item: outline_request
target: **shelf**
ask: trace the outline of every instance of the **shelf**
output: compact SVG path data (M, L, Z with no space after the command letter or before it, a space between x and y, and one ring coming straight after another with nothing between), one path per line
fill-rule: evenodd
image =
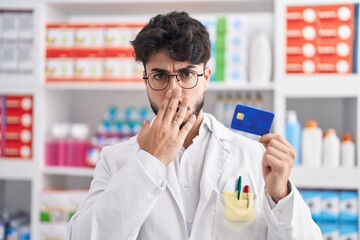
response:
M34 8L35 6L35 1L27 0L19 0L15 1L11 0L1 0L0 3L0 9L11 10L30 10Z
M325 0L327 1L321 0L304 0L300 1L288 0L283 0L283 5L290 6L299 6L318 5L327 5L346 4L354 4L359 3L359 0Z
M33 161L29 160L8 159L4 160L5 159L0 159L0 180L32 180L36 175L37 167L35 163Z
M70 167L46 167L41 171L45 174L50 175L70 176L85 177L93 177L94 171L94 169L92 168L71 167Z
M278 88L285 96L292 97L355 97L359 95L360 83L360 76L357 74L353 74L351 75L314 75L310 76L298 75L287 75L285 79L278 82Z
M309 188L332 189L359 189L360 175L360 168L348 169L328 169L322 168L318 169L295 166L292 171L291 178L295 185L299 188Z
M48 6L54 7L70 15L76 15L80 13L87 15L112 14L116 15L121 14L149 14L154 15L154 9L159 13L171 11L178 9L179 10L185 10L191 13L200 13L219 12L219 8L223 12L268 12L273 11L273 1L271 0L212 0L197 0L199 1L183 0L182 3L181 8L179 9L179 2L175 0L157 0L153 1L145 0L106 0L102 1L90 0L47 0L46 2ZM85 4L87 8L83 8Z
M30 92L34 91L34 89L39 88L39 85L34 75L24 75L18 74L10 75L0 74L0 94L4 92L10 91L11 92L29 92L29 91L28 90L32 89Z
M103 82L97 81L99 82L85 83L70 83L72 82L66 83L46 83L45 85L45 89L52 90L118 90L137 91L141 91L145 90L145 87L143 82L133 83L129 84L121 83L107 82Z
M233 90L250 91L273 91L274 89L274 84L272 83L273 82L264 84L258 83L245 83L241 84L227 83L216 83L210 82L208 90L211 91L229 91Z
M45 89L52 90L112 90L133 91L144 91L145 89L144 83L142 82L127 84L118 83L96 82L91 83L85 83L87 84L79 83L45 83ZM250 91L274 91L274 83L266 84L257 84L250 83L238 84L216 83L210 82L208 90L211 91L229 91L233 90Z

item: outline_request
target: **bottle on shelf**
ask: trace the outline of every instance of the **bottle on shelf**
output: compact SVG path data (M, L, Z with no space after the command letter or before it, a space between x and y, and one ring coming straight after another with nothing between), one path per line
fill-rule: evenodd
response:
M78 123L80 124L72 124L70 131L70 137L67 142L67 151L66 166L81 167L85 167L86 165L86 154L88 149L90 145L88 138L89 136L89 126L86 124L82 124Z
M323 166L329 168L338 168L340 164L340 141L336 134L336 130L331 128L326 131L325 132L323 142Z
M322 135L322 131L318 126L318 124L316 120L311 120L307 121L305 126L302 131L302 142L301 140L302 151L301 153L302 159L301 159L303 166L315 168L319 168L321 167L322 159L322 146L323 142Z
M287 110L286 123L285 132L285 136L288 142L295 148L296 152L295 166L300 164L301 148L301 125L297 118L297 112L293 110L289 110L288 112Z
M271 51L271 46L268 38L266 34L262 33L258 33L252 37L250 48L250 82L255 83L267 84L270 83L271 77L272 62ZM261 66L260 68L257 66Z
M45 149L45 165L50 166L61 166L65 165L67 154L67 140L70 130L70 125L66 123L56 123L52 125L50 132L50 137L47 139Z
M345 133L342 138L341 147L341 159L340 157L341 163L341 167L346 168L351 168L355 167L356 163L355 162L355 145L353 141L352 142L352 137L350 133Z

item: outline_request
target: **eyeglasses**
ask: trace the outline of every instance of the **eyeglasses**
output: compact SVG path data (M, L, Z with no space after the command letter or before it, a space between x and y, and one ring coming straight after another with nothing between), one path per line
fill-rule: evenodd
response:
M148 83L151 88L156 91L160 91L166 89L169 84L170 78L170 77L175 76L178 83L181 88L186 89L191 89L195 87L197 85L198 81L198 77L204 75L204 73L200 74L192 70L186 69L182 70L181 70L176 74L168 74L164 72L159 71L155 72L153 72L146 77L143 77L144 80L147 80Z

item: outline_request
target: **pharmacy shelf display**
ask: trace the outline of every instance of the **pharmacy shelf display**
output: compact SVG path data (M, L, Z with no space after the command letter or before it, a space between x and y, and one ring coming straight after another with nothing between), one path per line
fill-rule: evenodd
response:
M5 190L4 183L17 179L31 182L31 196L24 197L31 200L31 230L33 240L52 235L65 239L66 223L75 206L83 196L83 192L78 193L73 189L88 189L93 173L93 168L66 167L47 166L45 158L46 143L50 137L50 128L56 123L86 123L89 127L89 136L94 137L100 129L106 129L108 122L103 122L104 115L115 112L110 109L115 105L121 114L134 113L134 109L141 109L149 103L144 91L143 81L120 81L133 74L122 69L112 69L119 55L126 58L121 64L129 64L129 56L124 52L108 51L102 46L96 48L83 45L73 45L64 52L64 45L56 39L67 34L78 34L79 38L69 38L84 44L91 32L119 36L112 29L120 28L125 29L131 24L142 24L156 12L166 12L179 8L178 3L172 0L158 0L150 2L143 0L130 1L108 0L99 2L91 0L69 0L15 1L5 0L0 3L0 11L32 11L34 24L33 59L33 70L31 74L9 73L0 72L0 95L13 95L32 94L34 101L34 130L33 155L30 161L0 161L0 194ZM226 45L231 47L230 43L216 41L217 34L235 38L239 37L227 28L233 20L244 20L245 28L239 31L243 45L238 57L228 54L229 59L213 58L209 64L214 68L215 72L206 97L205 110L214 113L226 124L229 120L235 103L243 103L276 112L273 132L284 134L286 111L291 109L297 111L299 119L303 126L308 119L316 118L323 129L335 128L339 135L348 130L352 133L356 144L356 151L360 153L360 129L357 123L360 118L360 76L358 70L348 74L287 72L287 44L288 8L312 7L345 4L359 4L360 0L329 0L325 2L320 0L296 2L287 0L275 1L270 0L240 1L201 0L201 1L184 1L181 7L203 21L209 29L214 44L212 55L217 56L215 51L224 51ZM356 168L350 170L338 169L310 169L301 165L295 167L292 174L292 180L302 189L344 190L359 191L360 186L356 180L360 174L360 170ZM272 73L265 83L251 79L249 53L252 40L260 33L265 34L270 40L272 54L271 65ZM51 208L64 207L62 222L57 228L51 222ZM240 72L231 72L235 62L242 60ZM350 53L359 58L359 48L354 48ZM108 69L105 73L98 67L107 63ZM353 33L359 33L359 22L354 25ZM92 70L86 67L93 64L95 75L88 77ZM291 50L296 53L299 49L295 46ZM17 166L24 170L16 172ZM107 38L103 37L99 39L104 42ZM296 69L294 61L291 69ZM359 70L359 60L355 65ZM22 67L30 66L23 62ZM40 214L42 221L37 221ZM112 73L115 77L109 80ZM294 12L295 18L300 16ZM101 55L104 51L109 55Z

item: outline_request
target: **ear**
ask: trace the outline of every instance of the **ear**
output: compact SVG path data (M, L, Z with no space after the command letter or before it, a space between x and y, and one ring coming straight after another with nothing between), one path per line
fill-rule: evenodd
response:
M204 87L206 91L209 85L211 75L212 71L210 67L206 67L204 70L204 78L205 82Z

